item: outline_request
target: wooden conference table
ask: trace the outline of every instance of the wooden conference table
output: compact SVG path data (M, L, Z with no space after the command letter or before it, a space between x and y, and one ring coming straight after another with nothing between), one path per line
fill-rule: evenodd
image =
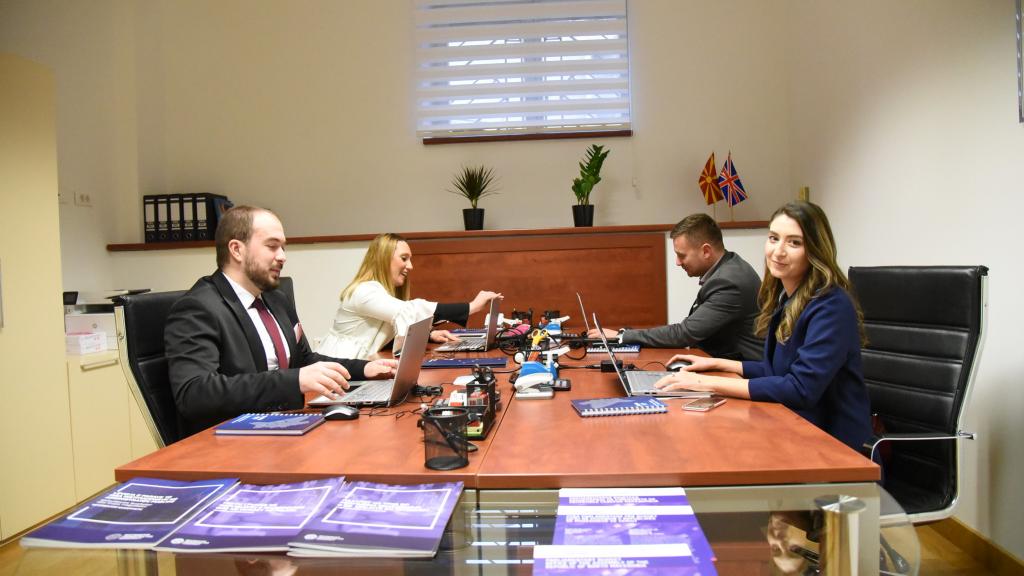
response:
M821 506L819 498L840 495L856 497L866 505L849 544L860 564L859 574L877 574L881 510L885 495L878 489L879 467L781 405L733 399L707 413L682 411L682 400L670 400L667 414L580 418L568 400L623 396L616 374L571 367L598 364L605 354L591 354L577 360L562 356L561 376L572 381L571 391L556 392L553 399L515 399L508 375L517 367L510 358L506 369L496 369L502 405L487 439L475 441L480 450L470 454L468 467L451 471L431 471L424 466L423 432L417 427L419 399L349 421L329 421L300 437L250 436L217 436L210 429L115 469L118 482L141 476L192 480L219 477L239 477L243 482L268 484L342 475L349 479L403 484L461 480L467 487L450 527L456 544L427 564L405 563L397 560L298 564L301 574L344 569L346 573L447 574L529 574L534 544L551 542L558 487L684 486L717 555L719 574L767 573L775 555L764 534L771 515L793 511L810 512ZM184 555L173 560L177 573L215 573L211 569L232 571L239 558ZM640 368L658 369L674 350L644 350L638 354L623 354L619 358ZM468 370L422 370L420 384L444 386L445 395L453 389L452 380ZM147 573L157 573L154 554L143 555ZM579 358L583 350L575 350L569 355Z
M479 441L467 467L451 471L431 471L424 466L423 432L417 427L419 398L388 410L379 410L351 421L329 421L301 437L249 436L217 436L209 429L115 469L116 480L124 481L141 475L185 480L234 476L251 483L278 483L342 475L350 479L397 483L462 481L466 487L489 490L635 486L741 486L822 483L870 483L879 479L879 467L781 405L732 399L708 413L683 412L680 400L669 400L668 414L580 418L568 400L619 396L623 394L615 374L592 369L571 369L567 366L597 364L604 354L590 354L578 361L563 357L561 376L572 380L572 391L557 392L550 400L516 400L507 373L497 375L503 403L488 438ZM624 354L619 358L640 368L661 369L651 362L666 360L674 351L645 349L638 354ZM454 378L468 370L426 369L420 373L421 385L444 385L446 395ZM508 372L517 367L509 357Z

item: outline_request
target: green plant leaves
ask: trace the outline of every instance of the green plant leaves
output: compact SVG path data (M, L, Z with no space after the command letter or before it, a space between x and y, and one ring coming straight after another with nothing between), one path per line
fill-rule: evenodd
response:
M455 176L452 181L452 186L456 189L447 191L462 196L470 201L472 208L477 208L478 201L487 195L496 194L498 190L494 187L495 179L492 169L482 165L475 167L464 166Z
M588 205L590 193L595 185L601 181L600 172L604 162L611 150L604 150L603 146L594 144L588 148L584 162L579 162L580 172L580 177L574 178L572 188L578 204L583 205Z

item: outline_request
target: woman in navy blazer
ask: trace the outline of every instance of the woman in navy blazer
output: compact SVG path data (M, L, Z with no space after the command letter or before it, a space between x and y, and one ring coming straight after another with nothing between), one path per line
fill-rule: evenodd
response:
M795 200L773 213L765 246L766 271L758 296L760 312L755 328L758 335L765 337L765 353L762 361L737 361L677 354L672 360L682 359L692 362L682 371L659 382L658 387L707 391L727 396L782 403L852 448L860 450L871 435L869 401L861 366L861 347L864 342L863 317L851 293L849 281L837 264L834 238L826 215L816 204ZM697 374L706 371L733 372L743 378L730 378Z

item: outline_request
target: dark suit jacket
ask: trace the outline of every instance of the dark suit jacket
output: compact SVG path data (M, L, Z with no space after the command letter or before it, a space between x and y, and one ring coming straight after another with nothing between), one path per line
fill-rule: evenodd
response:
M698 347L712 356L746 360L757 360L762 357L764 341L754 335L754 326L758 314L757 297L761 281L752 267L737 254L726 251L717 265L705 278L688 317L679 323L643 330L626 330L622 336L622 343L635 343L643 346L669 348Z
M183 434L189 435L246 412L283 410L302 408L304 400L299 388L299 369L319 361L336 361L348 368L353 379L362 379L365 361L328 358L312 352L303 333L296 338L298 319L293 300L279 289L263 293L264 302L282 329L290 354L289 369L268 371L265 351L253 322L224 275L219 271L201 279L172 306L165 328L165 344L171 384Z

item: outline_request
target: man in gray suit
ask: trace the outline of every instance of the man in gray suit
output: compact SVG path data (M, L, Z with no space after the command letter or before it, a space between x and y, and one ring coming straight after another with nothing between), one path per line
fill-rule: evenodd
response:
M699 277L700 289L687 317L676 324L640 330L630 329L615 330L604 328L605 335L610 338L619 337L622 344L638 344L649 347L673 348L696 347L715 357L749 360L759 360L763 354L763 341L752 334L758 312L757 297L761 281L752 267L737 254L725 249L720 228L710 216L701 213L688 216L677 224L670 233L676 255L676 263L691 277ZM589 337L598 337L597 329L592 329Z

